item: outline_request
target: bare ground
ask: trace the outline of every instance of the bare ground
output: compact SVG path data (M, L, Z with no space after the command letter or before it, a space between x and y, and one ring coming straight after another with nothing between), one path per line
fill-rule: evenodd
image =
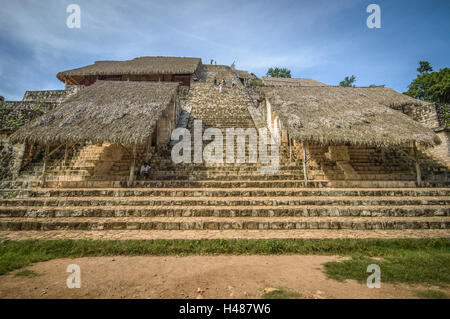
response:
M15 277L16 271L0 277L0 298L149 298L153 299L168 298L259 298L269 288L282 288L299 293L305 298L415 298L412 291L418 289L431 289L441 290L448 294L449 290L443 290L436 287L426 287L388 284L382 283L380 289L369 289L366 285L350 280L341 283L327 278L321 271L322 264L329 261L342 260L343 257L333 256L222 256L154 257L99 257L71 259L59 259L38 263L26 268L42 275L35 277ZM80 265L82 285L80 289L67 289L66 281L69 274L65 270L70 263Z

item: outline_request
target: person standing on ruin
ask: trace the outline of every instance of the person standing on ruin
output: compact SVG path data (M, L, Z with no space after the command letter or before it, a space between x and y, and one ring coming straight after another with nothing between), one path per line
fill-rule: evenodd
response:
M217 84L217 80L218 79L214 78L214 83L215 87Z
M232 80L232 87L234 88L236 85L234 77Z
M222 81L219 85L219 93L222 93L223 83Z
M141 167L140 172L140 174L143 178L148 179L150 177L150 173L151 167L146 161Z

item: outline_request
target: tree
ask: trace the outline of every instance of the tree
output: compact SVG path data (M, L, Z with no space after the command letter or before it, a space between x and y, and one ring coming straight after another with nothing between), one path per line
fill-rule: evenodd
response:
M356 79L354 75L353 75L350 77L346 76L344 80L339 83L339 86L346 87L354 87L354 85L352 85L355 81Z
M429 62L427 61L419 61L419 68L417 68L417 71L422 74L431 72L433 71L431 66Z
M291 78L291 70L290 70L286 68L277 68L279 67L271 68L273 67L269 68L266 74L266 76L280 78Z
M403 93L407 95L424 101L446 103L450 103L450 68L446 68L442 69L438 72L431 72L432 69L428 62L420 61L420 67L416 70L420 73L408 86L408 91Z

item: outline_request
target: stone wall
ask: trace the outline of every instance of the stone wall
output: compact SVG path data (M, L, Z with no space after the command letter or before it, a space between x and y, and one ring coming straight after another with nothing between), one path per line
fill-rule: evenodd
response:
M8 134L0 134L0 188L3 182L12 180L12 179L16 178L18 174L21 167L22 158L26 147L22 144L11 144L8 138Z
M431 129L436 129L441 127L445 127L449 126L448 120L445 117L445 109L450 107L449 105L438 103L428 103L418 106L414 106L408 105L391 107L394 109L400 111L405 114L409 116L415 120L421 123L425 126Z
M26 91L22 101L0 101L0 131L7 132L11 132L35 118L42 115L55 107L68 97L76 93L81 88L77 86L72 86L64 90L31 91Z
M446 110L450 108L449 104L433 103L427 103L420 106L398 106L393 108L404 113L420 123L436 132L441 141L441 144L429 149L427 152L430 156L449 168L450 168L450 147L449 128L450 124L445 116Z
M25 93L22 101L28 101L51 102L58 103L62 101L67 97L68 93L68 91L64 90L48 90L46 91L26 91L26 93Z
M442 131L436 133L440 139L441 140L441 144L429 149L427 152L431 156L443 164L445 164L449 169L450 167L450 138L449 134L450 132L446 130L442 130Z
M24 101L7 101L1 103L0 114L0 131L14 131L23 125L27 123L33 119L45 113L55 107L58 104L54 102L46 102Z
M450 147L449 130L448 132L449 125L448 121L445 117L445 109L449 107L449 105L433 103L422 107L416 107L411 109L409 114L413 119L434 130L441 140L441 144L429 149L427 153L434 158L445 165L450 169Z
M171 102L166 108L163 112L157 123L157 145L159 146L166 145L170 142L172 131L176 126L178 117L179 117L180 108L178 99L177 98Z

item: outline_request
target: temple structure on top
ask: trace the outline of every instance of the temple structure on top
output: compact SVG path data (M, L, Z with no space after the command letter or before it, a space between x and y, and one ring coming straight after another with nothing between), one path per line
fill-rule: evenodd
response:
M67 85L83 85L88 86L94 84L97 80L112 81L145 81L168 82L177 82L185 86L190 86L192 78L199 76L202 63L200 58L176 57L150 57L146 56L124 61L96 61L94 64L57 73L57 78Z

